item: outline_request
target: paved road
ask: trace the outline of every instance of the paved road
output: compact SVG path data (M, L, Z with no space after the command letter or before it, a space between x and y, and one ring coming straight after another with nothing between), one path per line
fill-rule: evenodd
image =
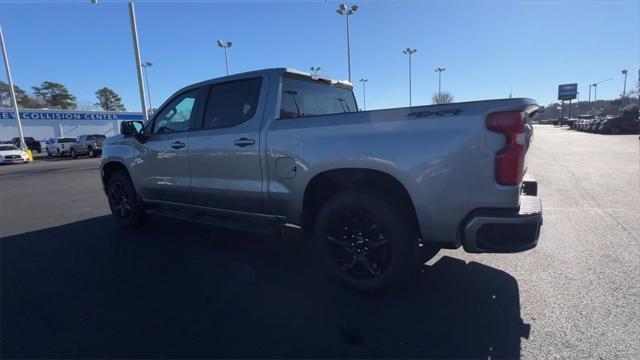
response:
M0 167L1 357L130 357L421 357L636 358L640 357L640 193L639 144L637 135L609 136L586 134L548 126L538 126L529 165L531 173L538 179L545 213L541 242L535 250L515 255L468 255L460 250L444 251L426 265L414 288L388 294L372 296L354 293L326 278L298 248L280 239L155 218L146 227L131 231L118 228L111 221L98 177L96 159L40 161L30 165Z

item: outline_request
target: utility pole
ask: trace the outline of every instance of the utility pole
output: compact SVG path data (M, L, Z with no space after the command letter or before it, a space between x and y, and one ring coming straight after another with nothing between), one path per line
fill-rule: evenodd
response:
M438 97L441 97L441 73L446 70L446 68L442 68L438 67L439 68L434 69L434 71L438 72Z
M227 52L227 48L229 48L231 47L233 43L231 41L227 41L226 43L220 40L217 40L216 42L218 47L223 48L224 50L225 61L226 69L226 73L227 77L229 74L229 70Z
M351 68L350 49L350 45L349 22L349 17L355 14L358 9L358 5L353 5L349 8L344 4L340 4L336 12L340 15L344 15L346 19L346 36L347 44L348 66L348 79L351 83Z
M413 106L412 105L412 82L411 84L412 78L411 80L412 74L412 66L411 59L413 54L417 52L417 49L412 49L408 47L402 52L406 55L408 55L409 59L409 107Z
M27 145L25 144L22 126L16 97L13 83L10 68L6 47L3 34L2 28L0 25L0 46L2 49L3 56L8 82L10 95L12 100L13 107L15 112L15 116L17 124L20 144L20 148L27 151Z
M148 120L148 112L146 104L146 100L143 77L142 70L142 65L138 37L136 18L135 14L135 10L133 2L129 2L129 9L131 28L133 40L134 52L136 64L141 105L143 115L143 119L146 123Z
M362 78L359 80L362 84L363 92L363 110L366 110L366 82L368 82L368 79Z

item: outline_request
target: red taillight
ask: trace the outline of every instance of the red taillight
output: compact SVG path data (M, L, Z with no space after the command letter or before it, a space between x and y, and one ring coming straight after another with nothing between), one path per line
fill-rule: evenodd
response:
M502 185L519 185L522 181L524 173L525 141L525 126L524 113L516 111L511 112L502 112L490 114L487 119L486 124L487 128L491 131L500 133L505 135L506 140L505 145L496 155L495 174L496 182Z

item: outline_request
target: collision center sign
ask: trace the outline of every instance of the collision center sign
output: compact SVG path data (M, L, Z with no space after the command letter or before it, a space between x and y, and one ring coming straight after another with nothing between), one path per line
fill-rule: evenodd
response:
M577 83L572 83L570 84L563 84L559 85L558 92L558 100L571 100L576 99L577 95L577 91L578 85Z
M81 111L47 110L19 110L20 118L26 120L93 120L143 120L142 113L118 112ZM4 120L15 119L15 111L8 109L0 109L0 120Z

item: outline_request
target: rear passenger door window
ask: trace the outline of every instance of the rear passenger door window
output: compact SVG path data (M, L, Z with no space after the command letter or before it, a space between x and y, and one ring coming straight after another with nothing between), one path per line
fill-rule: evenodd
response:
M203 128L207 129L211 129L232 127L242 123L253 117L256 111L261 83L261 78L252 78L212 85L209 92L208 102L206 106Z

